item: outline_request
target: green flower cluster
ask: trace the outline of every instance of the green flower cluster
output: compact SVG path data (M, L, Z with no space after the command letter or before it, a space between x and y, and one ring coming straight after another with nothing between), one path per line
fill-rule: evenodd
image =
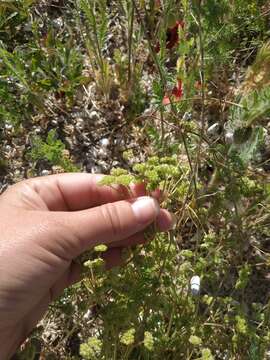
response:
M128 186L132 183L135 183L136 181L135 177L133 175L129 174L127 170L119 168L116 168L111 170L111 174L104 177L99 183L101 185L105 185L109 186L114 185L119 185Z
M84 359L89 360L95 360L100 359L99 355L100 355L102 347L102 341L96 338L97 337L93 337L88 339L87 343L84 343L80 345L80 354Z
M145 331L144 334L144 345L147 350L152 351L154 347L154 341L153 336L149 331Z
M180 167L176 156L168 157L163 157L159 158L156 156L149 158L145 163L135 164L132 169L133 175L126 170L121 168L112 169L110 175L106 176L100 181L100 185L109 185L119 184L124 186L128 186L132 183L145 182L148 191L156 190L155 189L162 186L164 182L173 179L178 179L182 173L182 171Z
M136 329L132 328L130 329L125 332L124 332L120 338L120 342L125 345L128 346L133 344L135 339L135 330Z
M149 158L147 162L140 164L134 165L133 170L141 180L146 181L148 190L153 190L160 186L163 182L173 178L180 178L181 172L178 162L177 157L173 156L174 157L164 157L160 158L156 157Z

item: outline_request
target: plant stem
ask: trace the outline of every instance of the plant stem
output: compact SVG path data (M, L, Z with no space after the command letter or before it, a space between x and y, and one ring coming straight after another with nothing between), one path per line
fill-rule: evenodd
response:
M129 86L131 81L131 76L132 58L133 38L134 20L134 6L133 1L130 6L131 6L130 13L127 15L130 16L129 26L128 43L128 80Z

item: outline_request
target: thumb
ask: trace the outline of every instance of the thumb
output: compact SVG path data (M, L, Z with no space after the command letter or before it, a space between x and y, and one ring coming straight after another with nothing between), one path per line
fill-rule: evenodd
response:
M160 208L156 199L145 196L130 200L125 200L112 203L108 203L97 207L81 211L71 212L57 212L51 213L59 229L59 222L61 230L66 234L62 234L58 241L65 242L59 247L66 253L60 255L66 258L74 258L86 250L99 244L108 244L125 239L143 230L156 219L160 212Z

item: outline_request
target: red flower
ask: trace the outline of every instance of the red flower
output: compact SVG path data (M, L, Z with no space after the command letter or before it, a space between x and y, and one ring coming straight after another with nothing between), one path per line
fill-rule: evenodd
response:
M180 26L183 30L185 24L184 23L183 21L176 21L175 25L172 27L167 29L166 36L166 47L167 49L171 49L176 45L177 45L179 41L179 37L178 32L179 32L179 28ZM160 44L158 41L155 47L155 51L157 54L160 50Z
M177 45L179 41L179 37L178 33L180 26L183 30L184 24L184 22L180 21L176 21L175 25L167 30L166 35L166 47L167 49L171 49L176 45Z
M173 100L173 102L177 102L182 98L183 94L183 84L181 79L177 79L177 85L175 86L174 87L171 92L171 97ZM163 105L167 105L171 103L170 98L166 93L165 95L162 102Z
M175 97L180 99L183 95L183 84L181 79L178 79L177 81L177 85L173 88L172 93Z

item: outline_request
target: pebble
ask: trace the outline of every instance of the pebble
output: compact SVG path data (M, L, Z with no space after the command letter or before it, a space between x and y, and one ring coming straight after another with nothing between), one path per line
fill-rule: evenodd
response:
M102 173L102 170L100 166L93 166L91 169L91 173L94 174L98 174Z
M42 131L40 127L38 127L34 128L35 135L36 134L40 134Z
M107 148L110 144L110 140L108 138L104 138L100 140L100 144L102 148Z
M234 135L232 131L227 131L225 134L225 141L227 144L231 144L233 143Z
M41 176L46 176L50 175L50 171L45 169L43 171L42 169Z
M207 130L207 134L211 136L214 136L219 134L220 126L220 124L218 123L214 123L214 124L210 126Z
M5 124L5 129L9 131L13 129L13 125L11 124L7 124L9 123Z
M87 311L83 316L84 319L86 320L90 320L93 315L91 310L89 308Z
M11 152L12 148L10 145L6 145L4 148L4 151L7 153Z
M64 25L63 20L61 17L56 18L54 21L53 19L53 24L56 28L61 29L63 26Z
M200 291L200 277L196 275L192 277L190 281L190 287L192 295L196 296L199 295Z
M85 123L83 119L81 118L77 118L76 121L76 129L79 130L83 131L84 129Z
M89 115L89 119L95 121L99 120L99 115L97 111L94 110L90 112Z
M185 112L183 118L184 121L188 121L192 120L192 113L188 112Z

